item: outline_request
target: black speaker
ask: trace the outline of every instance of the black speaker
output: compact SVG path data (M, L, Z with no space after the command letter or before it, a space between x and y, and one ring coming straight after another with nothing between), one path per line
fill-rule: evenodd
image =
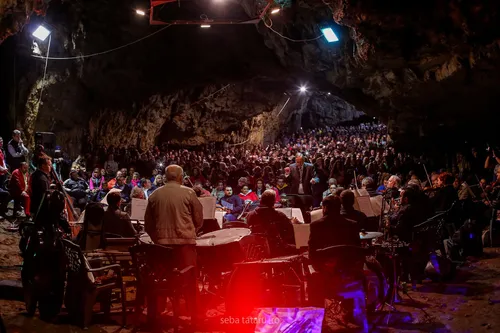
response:
M45 148L45 153L51 157L54 157L54 154L56 146L56 137L54 133L50 132L36 132L35 135L35 145L41 145Z

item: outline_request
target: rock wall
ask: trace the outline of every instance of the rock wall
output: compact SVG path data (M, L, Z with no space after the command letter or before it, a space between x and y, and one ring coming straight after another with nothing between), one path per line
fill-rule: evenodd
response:
M256 26L213 26L210 30L192 26L172 27L125 49L88 58L80 57L128 44L156 30L120 0L101 1L89 0L84 2L51 1L45 20L54 27L51 56L78 57L69 61L49 61L48 76L51 80L39 105L40 78L43 74L43 65L29 56L32 40L29 27L20 33L18 82L19 88L15 112L19 119L28 119L23 125L30 132L35 128L56 129L68 143L79 141L85 131L97 142L106 138L116 143L123 141L145 144L165 139L194 144L212 140L221 134L223 139L239 137L253 128L251 141L269 141L278 126L314 126L352 117L351 111L360 110L389 122L393 139L431 136L435 133L451 133L451 139L494 133L499 114L494 112L500 105L497 96L500 79L500 35L499 2L494 0L472 1L451 0L410 2L393 1L303 0L278 2L284 7L278 16L267 16ZM28 8L24 13L30 13L26 1L2 1L0 38L17 31L27 20L14 15L16 8ZM313 98L295 98L274 124L271 114L280 104L283 93L294 94L300 83L308 83ZM244 0L225 4L226 13L245 11L248 17L256 17L265 6L266 1ZM325 26L332 26L341 41L327 44L319 29ZM235 86L198 105L191 104L228 84ZM319 101L326 91L336 98L330 102ZM46 54L45 45L39 44L42 54ZM196 2L201 6L210 6L209 2Z

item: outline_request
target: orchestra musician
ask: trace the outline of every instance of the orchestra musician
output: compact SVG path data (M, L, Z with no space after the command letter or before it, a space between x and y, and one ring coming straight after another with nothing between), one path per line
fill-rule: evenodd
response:
M323 216L322 218L310 224L309 249L309 257L315 271L311 274L309 286L309 296L312 306L324 307L325 293L325 288L327 284L326 277L323 273L323 265L327 259L318 250L338 245L347 245L360 246L359 229L354 221L348 220L341 215L341 199L336 196L328 196L322 201ZM362 268L363 258L356 256L348 249L342 249L342 254L336 256L336 261L335 270L341 272L345 269L347 274L350 270L355 271ZM332 280L327 282L331 284Z
M288 255L295 253L295 241L294 230L292 222L284 213L275 210L274 206L276 194L274 190L267 190L262 193L259 207L258 207L247 215L247 222L252 232L252 233L265 234L268 240L271 254L271 257L276 257Z
M46 155L38 157L37 164L37 169L31 176L30 181L29 179L28 193L31 199L31 203L30 210L31 216L36 217L38 211L43 198L47 190L49 190L52 180L50 175L52 166L52 163L50 157Z
M451 208L453 203L458 200L457 192L453 186L454 178L451 174L447 173L443 173L438 176L437 185L437 190L435 193L434 197L431 198L431 203L433 207L435 212L445 211Z

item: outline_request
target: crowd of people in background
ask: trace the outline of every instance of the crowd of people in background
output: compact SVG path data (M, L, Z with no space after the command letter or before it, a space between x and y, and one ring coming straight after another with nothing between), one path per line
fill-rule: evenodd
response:
M5 215L8 201L15 200L16 214L30 216L35 210L40 195L31 193L39 177L56 177L63 182L64 189L74 200L74 206L82 210L88 202L101 201L112 188L120 189L122 200L126 203L133 198L147 199L154 191L165 183L163 171L167 165L179 164L185 172L184 185L193 188L199 196L215 196L219 202L228 196L235 209L235 215L245 202L257 202L266 189L274 189L276 193L276 205L280 203L280 196L292 193L311 195L314 201L307 206L319 207L324 197L339 194L342 190L354 186L365 187L370 194L381 194L388 185L390 176L394 175L404 184L411 183L422 189L436 187L439 179L451 186L463 199L477 194L488 202L497 199L500 175L500 152L492 149L482 153L474 147L469 153L459 153L438 166L439 161L429 159L425 155L415 156L395 150L390 144L386 126L379 124L362 124L358 126L336 126L282 135L275 143L266 147L222 144L214 144L188 149L173 147L165 144L143 151L137 148L87 146L84 153L73 162L57 149L50 161L39 157L45 155L41 146L37 146L31 157L31 171L39 170L30 176L28 161L29 153L21 138L21 131L14 131L5 151L1 138L0 165L0 215ZM479 183L482 192L471 191L470 185Z

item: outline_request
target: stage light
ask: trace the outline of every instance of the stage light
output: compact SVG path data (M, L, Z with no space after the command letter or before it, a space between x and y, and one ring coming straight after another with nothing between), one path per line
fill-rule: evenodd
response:
M271 14L278 14L276 13L280 12L280 8L275 8L271 10Z
M331 95L330 91L329 93L328 91L327 95Z
M147 15L146 14L145 11L138 9L136 10L136 14L143 16Z
M208 25L204 24L206 25L200 25L201 28L209 28L212 26Z
M299 89L300 92L303 93L307 91L307 88L305 86L301 86Z
M338 37L337 36L332 29L333 28L325 28L321 30L324 36L328 42L335 42L339 41Z
M41 41L45 41L45 39L49 36L51 32L47 29L41 25L31 34L35 37Z

